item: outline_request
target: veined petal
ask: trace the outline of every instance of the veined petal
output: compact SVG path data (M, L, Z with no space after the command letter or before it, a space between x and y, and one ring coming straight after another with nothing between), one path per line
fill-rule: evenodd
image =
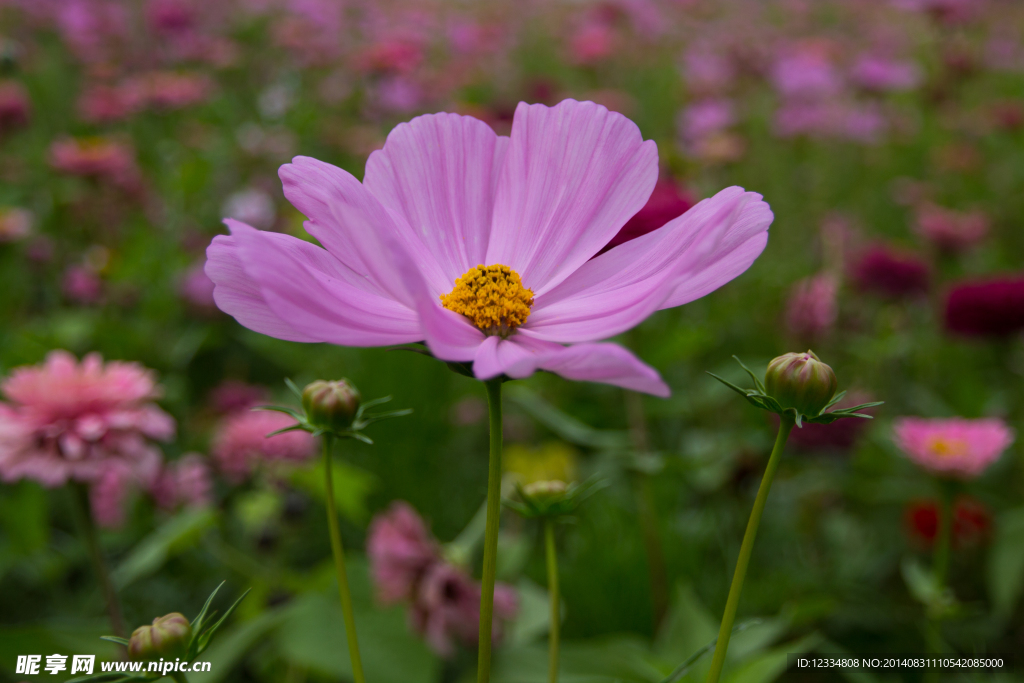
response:
M345 266L323 249L302 240L282 234L261 232L243 224L230 222L236 257L242 264L250 282L255 284L270 311L305 341L320 341L349 346L378 346L418 341L421 337L418 320L413 310L400 302L353 286L343 274Z
M561 348L548 354L537 363L537 368L550 371L570 380L587 381L609 384L640 392L662 397L669 397L671 391L661 378L658 372L638 359L628 350L616 344L608 343L582 343Z
M495 336L487 337L479 347L473 362L473 372L478 379L485 380L504 374L514 378L523 378L529 376L536 370L538 363L552 354L561 351L563 346L518 334L506 339Z
M589 261L558 286L537 300L524 329L538 338L567 343L605 339L632 328L656 310L682 304L704 295L743 272L763 250L772 216L770 209L758 194L732 186L699 203L687 212L657 230L623 244Z
M401 215L431 253L448 279L449 290L455 279L485 260L497 181L502 168L509 139L496 135L489 125L472 117L442 113L421 116L395 127L389 135L383 149L372 153L367 162L364 185L384 206Z
M314 342L318 340L295 329L274 313L267 304L257 282L248 275L243 266L239 245L235 237L221 235L214 238L207 250L205 273L215 283L214 300L220 309L233 317L242 325L257 332L276 338L300 342ZM230 221L229 225L245 226L237 221Z
M567 100L554 107L521 103L516 111L509 147L497 192L485 264L504 264L517 271L536 297L555 287L606 245L632 216L644 206L658 178L657 150L654 141L644 141L637 126L623 116L594 103Z
M411 305L412 301L408 299L384 242L387 238L399 240L407 249L415 254L417 263L429 282L439 293L451 289L451 284L431 252L427 249L400 215L389 211L351 174L330 164L307 157L296 157L291 164L284 164L279 171L286 197L308 220L305 224L306 230L314 237L339 261L363 278L365 290Z

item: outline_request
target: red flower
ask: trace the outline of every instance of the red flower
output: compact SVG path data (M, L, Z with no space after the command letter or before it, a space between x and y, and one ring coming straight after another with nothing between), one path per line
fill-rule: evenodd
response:
M945 323L948 330L966 335L983 336L1004 336L1016 333L1024 329L1024 277L1018 276L981 282L965 283L955 286L947 296L945 311Z
M979 501L965 496L960 498L955 502L953 514L953 531L952 542L955 547L973 547L986 540L990 535L992 524L992 516L987 507ZM939 509L937 501L928 499L913 501L908 505L905 515L906 527L911 538L920 545L929 546L935 543L939 527Z

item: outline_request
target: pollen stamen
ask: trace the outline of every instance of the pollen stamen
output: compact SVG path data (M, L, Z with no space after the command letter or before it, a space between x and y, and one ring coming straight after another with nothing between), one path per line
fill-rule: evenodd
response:
M456 280L454 289L449 294L439 296L443 306L466 317L479 329L488 335L507 337L527 320L533 301L533 291L523 286L519 274L507 266L498 264L489 266L479 265L472 268Z

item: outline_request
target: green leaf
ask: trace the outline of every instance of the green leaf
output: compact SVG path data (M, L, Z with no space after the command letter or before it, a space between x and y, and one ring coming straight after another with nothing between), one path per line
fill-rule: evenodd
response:
M629 448L629 436L625 431L595 429L558 409L527 388L521 385L510 385L505 391L507 397L536 420L550 429L566 441L577 445L599 449L615 450Z
M203 653L209 646L210 639L235 610L241 601L253 590L250 588L245 591L225 612L220 619L200 635L198 639L198 646L196 652L196 656Z
M205 619L215 597L221 588L225 585L226 581L222 581L213 591L207 599L199 613L191 623L194 632L197 633L201 631L203 627Z
M261 638L278 626L285 616L283 608L265 612L250 620L239 623L224 631L220 637L204 653L203 660L212 663L210 672L188 673L190 683L217 683L230 675L236 666Z
M675 683L683 678L694 664L708 653L712 651L717 643L718 639L717 637L699 649L678 667L667 677L660 683ZM752 626L758 625L762 623L760 619L752 619L743 622L735 626L732 630L733 635L744 631Z
M111 642L127 647L129 644L129 640L121 637L105 635L100 637L101 640L105 640Z
M724 683L770 683L778 679L788 669L788 655L794 653L799 654L814 649L822 640L821 636L816 633L812 633L799 640L773 649L727 670L726 675L722 679Z
M183 511L166 522L139 543L128 556L111 574L112 581L119 590L124 588L140 578L150 575L160 569L169 558L195 545L209 528L216 522L216 514L211 509L202 508Z

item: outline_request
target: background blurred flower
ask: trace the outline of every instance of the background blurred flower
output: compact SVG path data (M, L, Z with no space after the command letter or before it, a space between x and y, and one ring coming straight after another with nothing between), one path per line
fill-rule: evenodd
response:
M403 501L394 501L386 512L376 516L369 527L366 547L377 598L385 605L414 599L416 587L431 566L441 561L440 547L430 535L424 522L412 507Z
M948 330L965 335L998 337L1015 334L1024 329L1024 277L1017 276L976 282L967 282L956 284L947 295L945 309L945 325Z
M286 462L297 463L309 460L315 453L316 441L308 432L294 431L267 437L270 433L294 424L294 420L288 415L270 411L246 411L227 416L218 427L212 443L212 454L219 468L230 481L239 482L261 465Z
M67 299L80 304L94 304L100 299L102 292L102 281L94 271L86 266L72 265L65 270L62 282L62 290Z
M838 282L836 277L829 273L822 273L797 282L791 290L787 303L785 316L787 329L793 335L802 340L812 340L820 338L830 332L836 321L838 314Z
M183 274L179 283L179 295L192 306L200 310L208 312L214 312L218 310L213 296L214 290L214 284L204 272L205 258L203 260L189 267Z
M52 167L57 171L69 174L96 178L108 181L126 189L133 189L139 184L140 175L132 150L125 145L102 137L76 138L65 137L53 142L50 148L49 160Z
M952 543L956 548L967 548L988 540L992 529L992 515L987 506L975 499L965 496L959 496L955 502L953 510ZM939 501L930 499L913 501L906 507L905 522L911 539L921 545L928 547L935 543L939 527Z
M222 214L236 219L261 230L266 230L272 227L276 219L276 209L274 201L268 193L254 187L235 192L226 199L222 208Z
M913 253L895 249L883 244L876 244L866 249L852 264L850 276L859 289L895 298L908 297L925 293L929 288L930 272L929 265Z
M913 462L935 474L965 479L977 477L990 465L998 459L1014 439L1014 433L1002 420L995 418L972 419L956 418L937 418L933 419L906 417L895 421L893 431L896 444Z
M24 87L16 81L0 81L0 133L29 123L31 112L31 102L28 94Z
M0 243L19 241L29 235L32 231L34 220L32 212L19 208L0 208Z
M255 406L267 403L269 399L269 392L265 386L250 384L237 380L229 379L220 383L211 391L209 401L211 408L218 413L227 414L247 410Z
M851 69L851 79L860 86L869 90L888 91L896 91L909 90L915 87L920 81L920 71L913 62L896 60L873 54L865 54L858 59Z
M168 510L181 506L188 507L202 507L211 504L213 487L210 469L205 458L197 453L189 453L174 461L166 463L150 485L148 490L158 507Z
M139 481L147 481L157 474L161 459L160 452L149 440L167 441L174 435L174 420L152 402L161 395L153 374L138 364L115 361L104 363L98 354L87 355L80 363L68 352L52 351L43 365L17 368L0 385L9 402L0 404L0 475L6 482L28 477L52 488L71 480L95 482L112 467L122 467Z
M929 203L924 203L917 208L915 228L918 233L942 251L954 253L962 251L975 245L984 239L988 233L988 219L981 211L959 212Z
M658 229L670 221L680 216L694 206L696 201L689 192L681 188L679 184L671 178L663 177L658 180L646 204L631 218L626 223L604 248L605 251L619 245Z

